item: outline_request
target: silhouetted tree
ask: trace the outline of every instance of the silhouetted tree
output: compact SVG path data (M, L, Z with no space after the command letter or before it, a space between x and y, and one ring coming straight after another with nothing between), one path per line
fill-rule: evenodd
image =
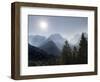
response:
M72 62L72 54L71 49L68 43L68 41L65 41L65 44L62 51L62 55L61 60L62 64L71 64Z
M78 62L78 50L76 46L73 47L73 53L72 51L73 55L73 64L77 64Z
M87 45L87 39L84 35L84 33L82 33L81 38L79 45L79 49L78 54L79 52L78 61L80 64L86 64L87 62L88 57L87 56L88 50L87 52L88 46L87 48L88 43Z

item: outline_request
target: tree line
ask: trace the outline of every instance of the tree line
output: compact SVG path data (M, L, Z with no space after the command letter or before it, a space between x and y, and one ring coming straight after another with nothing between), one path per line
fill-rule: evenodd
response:
M87 51L88 47L87 38L86 39L84 32L83 34L82 32L80 41L78 45L79 46L73 46L75 47L71 48L67 40L65 41L65 45L63 47L61 58L61 64L66 64L64 65L69 64L87 64L88 62L88 49Z

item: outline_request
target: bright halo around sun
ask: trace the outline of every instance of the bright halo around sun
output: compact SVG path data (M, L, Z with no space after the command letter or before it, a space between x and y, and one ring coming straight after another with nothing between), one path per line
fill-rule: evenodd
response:
M40 21L40 28L43 30L47 30L48 26L47 22L45 21Z

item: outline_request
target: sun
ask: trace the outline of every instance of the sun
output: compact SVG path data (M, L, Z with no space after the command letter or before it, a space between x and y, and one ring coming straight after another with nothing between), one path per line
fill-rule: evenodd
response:
M47 22L45 21L40 21L40 25L39 23L41 29L43 30L47 30L48 26Z

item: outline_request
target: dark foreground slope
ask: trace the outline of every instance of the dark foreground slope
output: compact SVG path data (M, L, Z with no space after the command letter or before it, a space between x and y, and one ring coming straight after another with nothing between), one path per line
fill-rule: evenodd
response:
M40 49L36 47L29 45L28 46L28 66L40 66L51 65L55 65L59 64L58 60L58 56L52 55L54 54L49 54L43 50Z

